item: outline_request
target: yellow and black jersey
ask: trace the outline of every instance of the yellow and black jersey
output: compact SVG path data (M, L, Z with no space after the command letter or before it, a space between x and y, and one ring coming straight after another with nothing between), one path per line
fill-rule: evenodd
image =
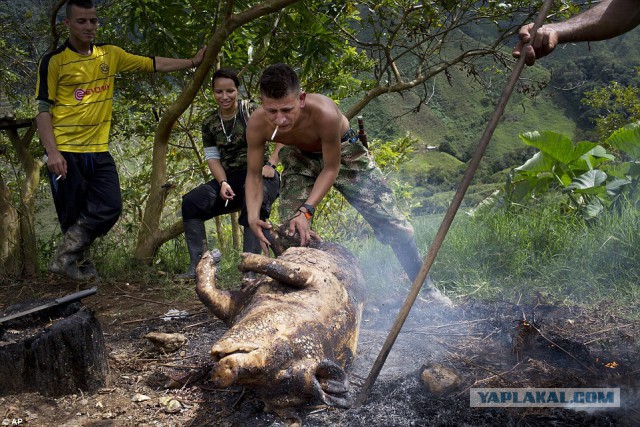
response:
M116 46L107 44L94 44L90 55L80 55L67 40L64 44L54 51L44 56L40 62L37 77L36 100L47 102L52 105L51 113L56 144L60 151L83 153L108 151L108 142L111 120L115 77L116 73L136 70L151 72L155 71L155 58L133 55Z

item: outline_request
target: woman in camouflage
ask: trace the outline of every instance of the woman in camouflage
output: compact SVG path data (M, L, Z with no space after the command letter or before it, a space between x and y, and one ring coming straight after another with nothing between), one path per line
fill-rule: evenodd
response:
M195 268L203 252L207 250L207 241L204 222L213 217L241 210L239 222L244 228L243 252L261 253L261 245L249 227L247 220L244 185L247 171L247 147L245 129L250 115L257 108L257 104L248 100L238 100L239 80L234 70L222 68L216 71L212 79L212 86L214 97L218 106L203 122L202 131L205 158L214 179L199 186L182 197L182 214L186 240L190 257L190 265L188 271L178 277L185 278L194 278ZM269 217L272 204L279 195L280 177L274 166L278 158L276 149L271 156L265 150L264 163L262 169L264 197L259 216L265 220Z

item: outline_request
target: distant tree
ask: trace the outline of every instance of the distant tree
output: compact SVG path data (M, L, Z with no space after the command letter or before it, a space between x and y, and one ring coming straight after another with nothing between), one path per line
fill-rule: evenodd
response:
M640 120L640 87L634 84L623 85L615 81L603 87L585 92L582 103L594 109L597 115L593 118L596 125L601 139L605 140L616 130L631 122L635 122ZM637 76L640 76L640 67L636 67Z
M457 158L458 156L453 144L450 140L450 137L445 137L443 141L439 144L438 149L438 151L449 154L450 155Z

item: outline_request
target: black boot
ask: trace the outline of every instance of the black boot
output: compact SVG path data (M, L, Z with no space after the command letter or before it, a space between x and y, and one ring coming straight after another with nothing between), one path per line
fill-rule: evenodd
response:
M207 248L207 241L204 221L197 219L193 219L184 221L184 232L190 258L190 264L186 273L176 275L176 278L181 279L191 279L195 278L195 269L202 255Z
M253 253L256 254L261 254L262 250L259 239L258 238L249 227L243 227L243 252Z
M413 238L401 244L392 244L391 246L399 262L402 266L412 283L414 282L421 268L423 261L418 250L415 240ZM431 281L429 275L425 280L425 285L422 291L424 299L448 307L453 307L452 301L433 286L433 282Z
M247 225L243 229L243 252L251 253L256 254L261 254L262 250L259 239ZM257 274L252 271L247 271L242 274L243 280L248 281L257 279Z
M77 224L73 224L65 233L62 240L58 246L54 256L49 265L49 271L54 274L62 275L76 281L87 281L97 278L95 267L92 271L80 268L79 264L84 253L89 247L94 239L85 228Z
M78 269L85 274L94 276L95 279L99 279L96 267L90 258L90 252L88 248L83 251L78 262Z

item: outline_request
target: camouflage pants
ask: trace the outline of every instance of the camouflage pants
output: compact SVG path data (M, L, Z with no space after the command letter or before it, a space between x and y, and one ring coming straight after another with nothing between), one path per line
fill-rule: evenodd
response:
M398 208L392 191L378 166L369 152L359 141L352 143L342 142L340 169L334 186L371 226L377 239L384 244L402 244L413 239L414 229ZM293 216L299 207L306 201L317 178L323 168L322 154L305 152L293 146L284 146L280 152L280 159L284 168L281 180L280 202L279 209L280 217L284 220Z

